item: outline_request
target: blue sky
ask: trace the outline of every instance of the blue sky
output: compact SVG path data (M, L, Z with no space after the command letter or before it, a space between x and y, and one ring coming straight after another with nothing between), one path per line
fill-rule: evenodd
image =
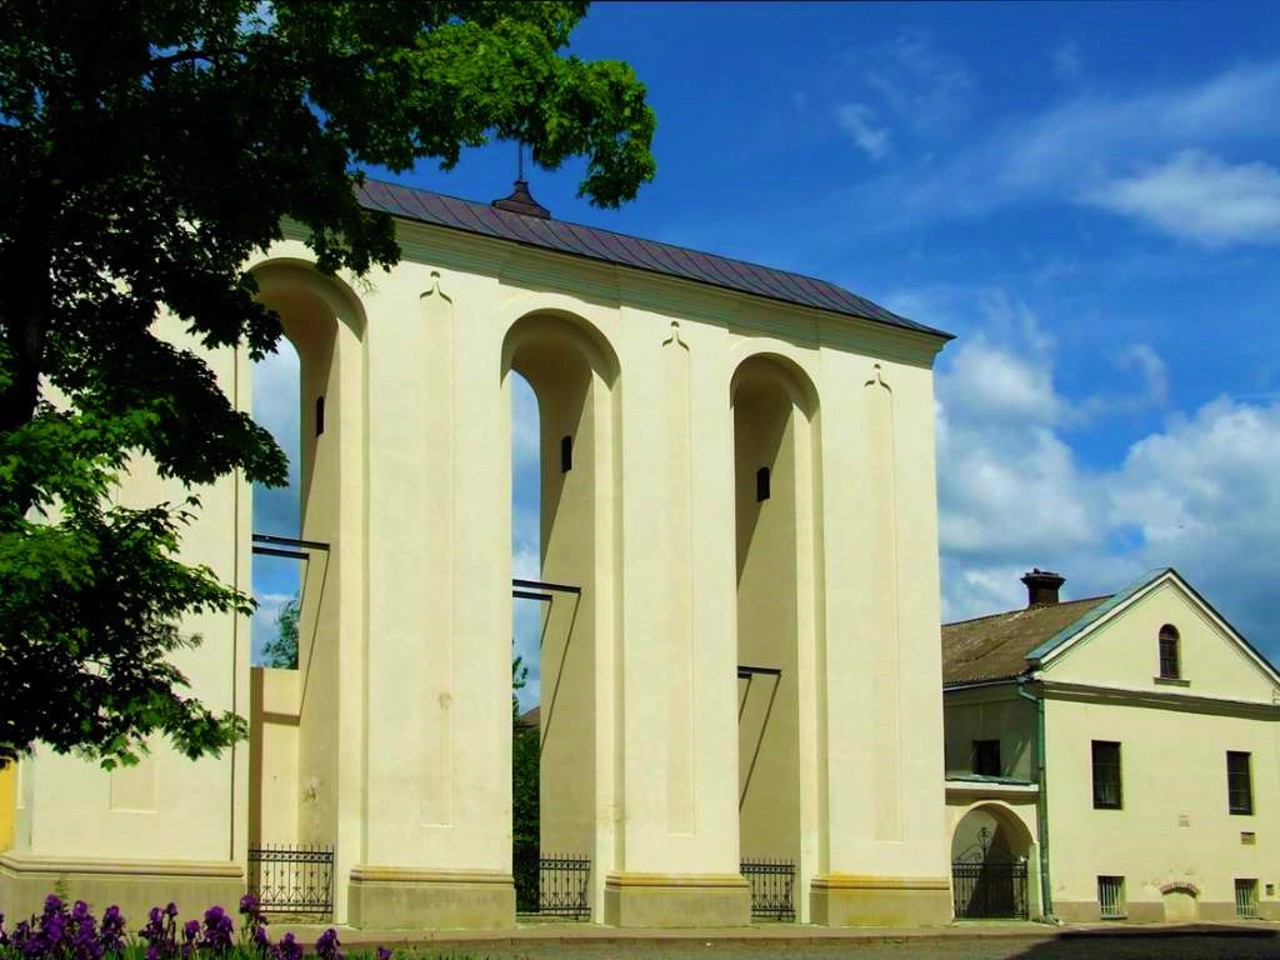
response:
M1063 572L1067 598L1113 592L1154 566L1175 565L1272 660L1280 660L1280 637L1271 614L1280 574L1280 259L1280 6L1258 4L598 4L575 33L571 51L585 58L624 58L644 79L658 117L658 179L621 211L598 211L574 197L581 167L529 172L535 196L559 218L713 251L832 280L917 320L958 334L937 364L939 498L944 616L955 619L1011 608L1025 600L1018 576L1033 565ZM472 199L489 200L509 192L515 147L502 144L467 152L451 174L425 166L397 180ZM517 558L526 573L536 551L534 468L526 442L517 461ZM269 386L288 374L286 357L264 372L262 417L286 424L297 412ZM258 499L258 529L288 527L286 497ZM267 622L284 579L263 571L256 576ZM527 431L531 401L519 399Z

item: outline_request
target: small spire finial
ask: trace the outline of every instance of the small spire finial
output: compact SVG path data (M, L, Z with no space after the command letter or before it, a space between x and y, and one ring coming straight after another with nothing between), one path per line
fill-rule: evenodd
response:
M495 208L528 216L550 219L551 215L549 210L538 203L532 196L524 176L524 144L517 140L517 176L512 193L507 197L495 200L490 204Z

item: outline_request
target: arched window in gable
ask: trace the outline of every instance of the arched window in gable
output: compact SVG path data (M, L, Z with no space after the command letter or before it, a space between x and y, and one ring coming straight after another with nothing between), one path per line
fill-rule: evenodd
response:
M1174 626L1167 624L1161 627L1159 634L1159 651L1160 679L1176 680L1181 678L1179 642L1180 643L1179 631Z

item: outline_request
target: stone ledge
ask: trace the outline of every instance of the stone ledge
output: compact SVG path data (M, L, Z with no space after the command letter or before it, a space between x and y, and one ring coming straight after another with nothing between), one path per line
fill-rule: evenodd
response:
M351 925L358 928L396 930L439 930L448 929L481 930L513 927L515 919L515 890L511 874L503 871L481 870L441 870L366 864L353 867L349 882L348 917Z
M740 874L678 874L621 872L606 875L604 905L605 923L620 928L646 928L734 927L750 925L750 886Z
M832 874L813 878L810 891L812 923L829 926L932 926L949 923L952 919L951 887L949 878Z

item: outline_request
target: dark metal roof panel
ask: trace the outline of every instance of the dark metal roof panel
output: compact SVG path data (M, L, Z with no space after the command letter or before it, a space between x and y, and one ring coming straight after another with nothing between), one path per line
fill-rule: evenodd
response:
M900 316L834 284L809 277L655 241L632 237L583 225L523 215L424 190L369 179L358 191L360 202L368 208L414 220L717 286L784 302L825 310L950 339L951 335Z

